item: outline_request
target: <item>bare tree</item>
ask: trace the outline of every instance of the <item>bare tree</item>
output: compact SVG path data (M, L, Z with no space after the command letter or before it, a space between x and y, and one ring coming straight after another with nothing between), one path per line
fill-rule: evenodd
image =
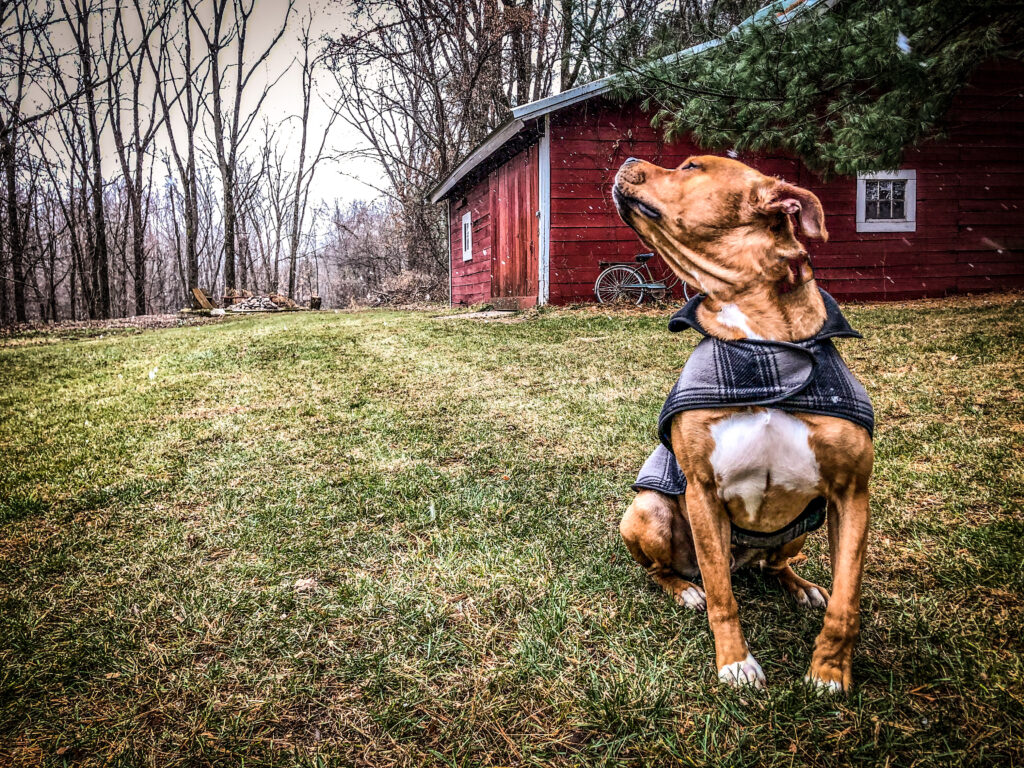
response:
M246 63L246 46L248 41L250 21L256 6L256 0L231 0L231 19L228 18L228 0L212 0L210 23L199 22L200 1L185 0L189 13L195 18L206 45L211 67L210 91L206 96L206 107L213 119L213 142L221 178L223 194L225 250L224 254L225 284L228 289L235 287L236 227L237 213L235 183L240 146L247 136L274 81L265 84L253 107L246 115L242 114L243 96L254 75L283 36L294 5L294 0L287 0L282 24L272 40L252 62ZM234 46L234 86L229 110L225 110L224 99L228 68L221 65L221 53Z
M409 261L419 269L441 275L446 262L441 228L423 201L423 193L452 167L464 150L484 137L507 113L506 91L502 84L503 19L494 0L368 0L353 32L330 40L328 58L340 92L342 119L365 139L363 154L381 164L386 182L380 190L399 205L407 229L403 242L410 252Z
M96 314L104 319L111 316L109 261L108 244L106 235L100 138L101 119L97 100L98 78L95 69L104 62L94 51L90 27L94 16L103 14L102 0L98 4L91 0L72 0L69 7L67 0L60 0L68 28L74 40L78 57L79 87L84 96L86 125L88 130L88 144L91 157L92 176L90 183L93 227L91 245L92 282L94 286ZM99 33L102 41L103 27L101 23Z
M133 274L134 312L139 315L146 314L146 277L145 222L147 217L148 191L146 176L152 146L164 117L157 107L159 88L154 87L147 107L143 99L143 85L147 68L148 40L151 30L161 27L170 9L153 3L142 27L143 44L133 49L120 4L116 8L112 25L113 29L107 54L107 70L115 74L108 79L108 91L110 122L123 182L130 212ZM129 103L124 105L123 72L127 72ZM158 49L157 72L162 67L166 49L162 46ZM128 128L123 125L123 114L126 108L130 117Z
M290 238L288 296L294 299L296 286L296 262L300 238L308 204L309 195L316 169L323 158L328 135L339 113L337 109L333 109L321 135L321 140L315 154L307 161L307 145L309 126L309 116L315 82L315 74L319 58L312 51L313 45L310 32L314 16L310 15L306 20L300 36L301 51L300 72L301 76L302 104L298 169L294 179L294 191L292 205L292 220Z
M27 318L25 291L25 225L19 199L18 158L19 145L24 141L23 132L39 116L25 113L25 97L31 81L41 76L42 67L39 63L41 33L52 19L52 10L34 11L18 0L0 0L0 134L0 163L4 176L6 251L11 265L11 278L7 277L7 259L0 260L0 322L9 317L7 282L12 282L15 320L23 323Z
M191 18L184 14L178 18L179 24L176 30L171 28L169 18L161 25L157 45L160 52L156 58L148 42L143 48L152 73L156 79L155 92L160 105L163 124L169 147L168 155L174 162L182 188L182 212L184 219L185 276L186 301L190 290L199 286L197 159L196 135L200 119L199 99L208 75L208 58L194 53L192 42ZM140 25L145 23L146 15L139 0L133 0Z

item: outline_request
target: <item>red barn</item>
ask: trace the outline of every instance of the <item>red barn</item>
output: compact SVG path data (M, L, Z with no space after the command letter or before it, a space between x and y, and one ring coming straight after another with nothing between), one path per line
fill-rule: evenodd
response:
M599 261L629 260L644 247L617 215L610 196L613 174L631 155L669 167L702 150L688 140L666 143L636 104L617 104L606 98L611 82L607 78L513 109L512 119L489 135L429 196L430 201L448 204L451 304L464 305L487 302L504 308L594 300L594 283L600 271ZM813 190L823 201L830 238L828 244L809 242L818 279L824 288L844 300L902 299L1024 287L1024 66L1012 60L998 60L981 67L958 96L947 117L946 138L909 149L899 171L824 182L794 159L781 156L739 157L760 170Z

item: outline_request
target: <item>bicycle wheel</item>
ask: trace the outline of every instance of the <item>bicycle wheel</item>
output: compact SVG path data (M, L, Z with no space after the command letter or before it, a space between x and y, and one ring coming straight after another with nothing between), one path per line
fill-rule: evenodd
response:
M599 303L606 304L621 302L639 305L644 298L643 279L637 270L629 266L623 265L614 265L601 272L596 281L594 290Z

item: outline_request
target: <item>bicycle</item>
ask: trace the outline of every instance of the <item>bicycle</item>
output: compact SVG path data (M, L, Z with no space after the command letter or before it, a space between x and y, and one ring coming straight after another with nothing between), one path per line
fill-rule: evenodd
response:
M654 253L643 253L636 255L634 262L598 262L602 270L595 282L594 291L599 303L606 304L623 301L640 305L648 293L663 300L676 286L682 283L684 300L689 300L693 294L688 284L675 275L666 280L655 280L648 262L654 257Z

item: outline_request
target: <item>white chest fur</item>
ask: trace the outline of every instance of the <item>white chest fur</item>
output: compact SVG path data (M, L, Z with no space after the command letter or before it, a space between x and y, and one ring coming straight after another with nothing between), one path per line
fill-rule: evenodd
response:
M754 333L750 327L748 318L739 308L735 303L726 303L715 316L720 324L740 330L746 338L757 339L764 338Z
M742 500L746 521L756 520L766 492L770 487L778 486L788 491L805 492L812 497L820 478L819 465L809 443L809 431L805 424L790 414L777 410L769 410L735 414L712 425L710 429L716 446L710 458L721 497L727 502Z

